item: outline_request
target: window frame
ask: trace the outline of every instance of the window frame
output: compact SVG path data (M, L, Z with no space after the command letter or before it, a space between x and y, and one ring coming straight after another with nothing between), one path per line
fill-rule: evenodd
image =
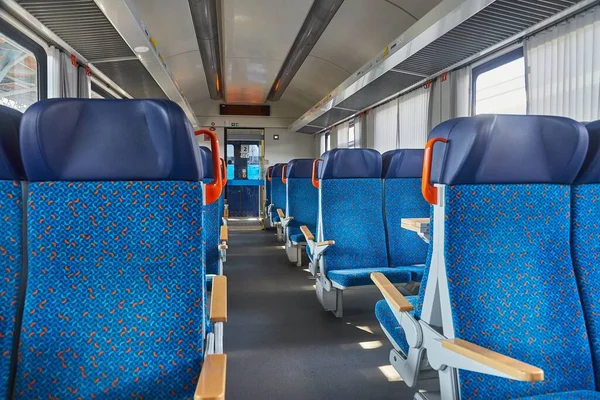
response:
M0 34L32 53L36 60L37 68L37 101L48 99L48 56L45 48L31 38L8 23L8 22L0 18Z
M525 56L523 46L517 48L476 66L472 68L471 75L471 115L476 116L476 103L477 79L481 74L502 66ZM524 71L525 77L525 90L527 94L527 76L526 71Z

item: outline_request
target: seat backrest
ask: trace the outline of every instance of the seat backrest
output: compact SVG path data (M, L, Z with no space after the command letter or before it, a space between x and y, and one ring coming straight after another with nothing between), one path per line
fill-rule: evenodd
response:
M21 118L21 112L0 105L0 255L0 266L3 273L0 285L0 343L0 397L9 398L11 366L16 360L16 355L13 350L18 338L17 326L18 322L19 289L23 267L23 198L21 181L26 180L20 154L19 141L19 126Z
M265 179L265 195L266 205L270 204L271 198L271 183L272 182L267 179ZM271 177L271 173L273 168L273 166L271 166L267 168L266 178Z
M521 397L578 390L594 390L593 370L582 307L578 294L570 248L570 186L582 165L588 145L587 133L580 124L568 118L513 115L482 115L475 117L447 121L439 125L428 136L448 140L433 147L431 182L442 185L439 190L438 205L434 209L434 221L445 229L435 229L433 243L443 243L443 254L432 256L445 264L445 276L438 276L439 291L443 295L439 302L450 305L451 313L444 316L444 336L457 337L544 369L545 379L537 383L511 381L507 379L462 370L458 372L461 398L487 397L502 398ZM432 272L428 281L425 308L430 295Z
M218 274L219 270L219 252L218 247L219 243L220 221L219 201L203 205L203 218L202 222L203 242L205 249L205 265L207 274ZM202 182L206 184L211 183L214 178L214 173L212 165L212 153L210 149L200 145L200 156L201 170L203 171Z
M318 192L312 183L312 171L313 159L293 159L287 164L286 171L287 184L286 187L286 197L287 201L286 208L286 215L294 217L293 223L298 226L306 225L314 227L316 225L318 210Z
M334 149L323 154L318 176L320 180L319 197L319 240L335 240L335 245L328 249L323 257L325 273L332 270L364 268L388 267L388 261L382 207L382 161L380 153L372 149Z
M199 152L191 126L179 106L169 100L119 100L53 99L34 104L25 113L21 126L21 147L25 169L30 179L28 209L28 278L15 391L18 398L192 398L202 364L206 305L204 299L205 278L202 266L202 191Z
M273 210L275 213L277 209L280 208L285 212L286 200L286 190L285 185L282 181L282 169L285 164L279 163L274 165L271 174L272 179L271 184L271 195L272 197L271 202L274 206Z
M430 212L430 206L424 199L421 193L421 180L424 149L400 149L386 152L382 157L383 162L384 206L384 214L390 263L392 267L412 265L425 263L428 245L419 237L415 233L401 228L401 218L419 218L428 217Z
M598 316L600 312L600 267L598 263L598 254L600 254L600 205L598 201L600 196L600 120L586 125L589 135L589 144L587 157L572 188L571 199L572 212L571 237L571 247L573 260L581 298L583 306L592 353L595 375L596 387L600 388L600 320Z

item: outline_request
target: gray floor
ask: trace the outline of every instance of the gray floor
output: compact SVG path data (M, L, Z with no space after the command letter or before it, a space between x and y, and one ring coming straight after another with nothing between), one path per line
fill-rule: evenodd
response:
M230 233L230 242L225 273L228 277L229 297L229 320L225 327L225 350L228 355L227 398L231 400L256 399L411 399L414 392L401 381L389 381L379 367L387 366L391 346L383 333L374 315L374 305L381 297L377 289L369 287L348 291L345 295L345 316L340 320L321 308L314 291L314 281L308 272L290 264L273 231L235 231Z

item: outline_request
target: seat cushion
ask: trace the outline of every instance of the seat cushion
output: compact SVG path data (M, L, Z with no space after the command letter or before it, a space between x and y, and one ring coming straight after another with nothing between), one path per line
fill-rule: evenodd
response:
M375 313L378 320L382 326L387 332L398 348L399 347L406 355L408 352L408 348L409 348L403 328L399 324L388 304L384 299L377 302L375 309ZM418 296L410 296L406 299L415 307L418 301ZM409 314L414 315L414 311Z
M393 283L407 283L412 281L412 271L401 267L397 268L381 267L383 268L363 268L340 270L335 270L327 272L327 277L332 281L342 287L350 287L357 286L372 285L373 283L369 275L374 272L379 272L383 274Z
M522 400L581 400L596 399L600 399L600 392L588 391L572 391L574 392L553 393L534 396L530 397L520 398Z
M307 241L302 233L296 233L294 234L289 235L290 241L294 243L304 243Z

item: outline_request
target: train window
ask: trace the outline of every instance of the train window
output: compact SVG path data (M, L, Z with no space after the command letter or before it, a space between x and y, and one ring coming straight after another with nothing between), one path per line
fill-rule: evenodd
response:
M330 132L326 132L325 135L325 151L327 151L331 150L331 143Z
M473 69L473 114L527 114L527 109L525 74L525 67L523 53L523 48L518 49L481 65Z
M355 126L354 122L351 122L348 132L348 148L354 148L355 146Z
M38 64L34 53L23 47L0 32L0 104L20 111L24 111L32 104L38 100Z

